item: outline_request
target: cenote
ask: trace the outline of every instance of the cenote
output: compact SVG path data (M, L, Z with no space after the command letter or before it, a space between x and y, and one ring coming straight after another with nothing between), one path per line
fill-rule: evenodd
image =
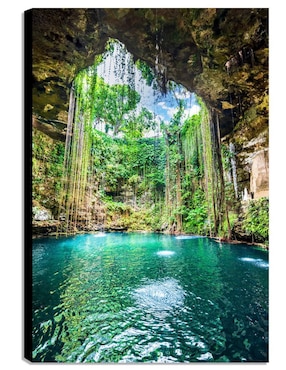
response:
M218 8L141 8L101 8L41 9L25 11L25 29L27 54L26 97L25 149L27 154L25 208L29 213L25 219L26 296L25 301L25 358L34 362L82 363L131 363L268 362L268 251L253 245L269 247L268 72L268 9Z
M266 251L243 244L219 243L208 237L189 237L179 238L172 235L132 233L88 233L74 236L37 238L33 242L33 320L32 329L33 345L32 360L36 362L65 362L78 363L107 362L126 363L131 362L166 363L209 362L264 362L268 360L268 255Z

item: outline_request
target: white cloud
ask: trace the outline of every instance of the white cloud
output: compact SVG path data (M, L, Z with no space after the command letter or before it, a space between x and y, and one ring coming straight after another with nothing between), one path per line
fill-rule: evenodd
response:
M160 102L156 104L164 109L166 109L166 102L160 101L162 102Z
M200 110L201 109L199 105L193 105L192 107L187 110L188 111L188 115L191 116L195 114L198 114Z
M177 111L178 111L177 107L173 108L174 107L166 107L166 110L169 117L172 118Z

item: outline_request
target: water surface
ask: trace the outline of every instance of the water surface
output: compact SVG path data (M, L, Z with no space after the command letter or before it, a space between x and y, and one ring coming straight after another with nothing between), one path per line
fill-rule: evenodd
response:
M33 361L82 362L155 362L159 363L211 361L268 361L268 253L245 245L220 244L208 238L180 238L172 236L153 234L102 233L80 235L69 237L35 239L33 245Z

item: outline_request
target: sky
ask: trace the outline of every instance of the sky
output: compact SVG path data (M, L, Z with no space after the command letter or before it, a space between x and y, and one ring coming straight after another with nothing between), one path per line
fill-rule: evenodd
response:
M181 85L176 85L174 92L169 92L165 95L162 95L158 90L154 90L153 86L148 86L139 69L137 69L133 62L132 55L124 50L125 49L124 45L119 42L115 44L113 53L108 53L106 54L103 62L97 67L97 72L109 85L118 84L130 84L131 79L133 81L135 90L140 94L141 98L138 106L140 110L143 106L154 113L156 122L163 121L166 123L170 122L178 107L178 99L183 99L185 103L185 108L184 119L199 112L200 108L196 101L195 94L190 92Z

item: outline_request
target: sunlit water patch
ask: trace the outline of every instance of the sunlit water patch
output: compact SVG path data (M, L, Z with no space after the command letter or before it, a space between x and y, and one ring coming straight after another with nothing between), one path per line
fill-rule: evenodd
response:
M174 239L182 240L195 239L200 238L204 238L204 236L194 235L179 235L174 237L176 238Z
M163 257L165 256L166 257L174 255L176 253L173 251L164 250L162 251L158 251L157 254L159 256L163 256Z
M106 233L103 238L90 234L68 237L35 239L33 243L33 333L33 361L82 363L99 362L126 363L130 362L171 363L238 361L267 361L268 325L268 269L257 267L257 263L268 263L267 252L240 245L223 244L223 248L209 238L194 238L182 241L167 235L145 234ZM157 252L173 252L167 259Z
M265 268L269 268L269 263L263 260L264 259L257 258L243 257L239 259L244 262L248 262L258 267Z
M148 283L134 290L133 296L136 300L136 304L145 310L147 310L151 313L157 314L159 311L160 315L167 312L177 309L183 306L184 302L184 292L182 288L175 279L171 278Z
M92 235L95 237L105 237L107 234L103 232L99 232L95 234Z

